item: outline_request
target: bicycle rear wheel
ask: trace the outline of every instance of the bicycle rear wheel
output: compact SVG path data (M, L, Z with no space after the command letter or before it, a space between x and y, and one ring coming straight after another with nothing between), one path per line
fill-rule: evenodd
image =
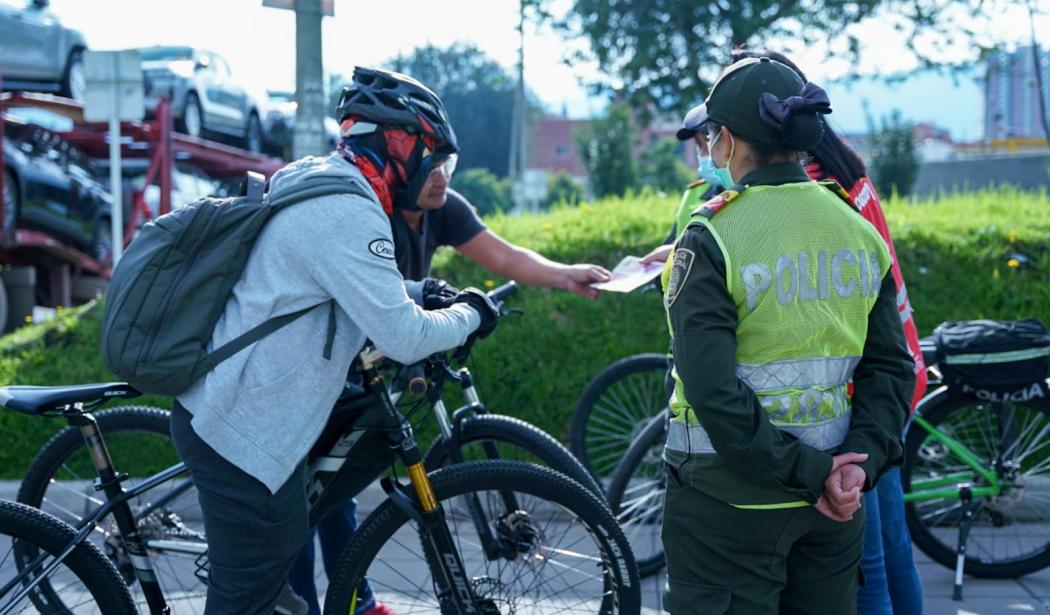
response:
M1028 402L986 402L951 396L946 388L921 401L917 413L937 429L962 444L980 460L980 465L998 474L1002 490L998 496L973 499L976 510L967 545L965 572L974 576L992 578L1013 578L1050 566L1050 414L1046 406ZM964 482L977 487L989 486L962 458L932 436L920 425L912 424L907 435L902 480L905 494L918 493L924 488L921 481L944 479L950 488ZM959 525L963 515L963 504L958 496L906 502L906 519L914 544L931 558L949 568L955 568Z
M637 613L641 607L637 572L628 542L603 503L577 483L546 468L519 462L500 460L454 464L429 475L465 569L467 586L482 602L487 613ZM399 613L438 613L442 611L421 545L418 525L388 499L363 522L351 543L341 555L325 601L325 615L350 612L358 581L366 575L378 598ZM507 554L491 560L486 557L463 496L473 494L480 498L488 524ZM502 494L512 491L520 509L506 511Z
M604 369L587 385L577 403L570 427L571 450L596 479L606 479L611 476L632 441L651 418L667 407L671 391L670 373L671 359L667 354L648 353L635 355L618 360Z
M206 587L204 567L206 543L197 495L188 473L182 473L129 501L163 592L176 613L202 613ZM18 501L48 513L74 527L104 503L104 495L93 488L96 470L79 428L69 427L60 431L42 448L28 470L18 493ZM122 484L127 490L150 476L180 462L170 438L169 412L158 408L128 406L109 409L94 415L117 470L131 475ZM139 604L145 605L145 600L112 515L102 519L90 538L119 571ZM19 564L31 560L30 553L19 552Z
M667 432L667 411L651 420L633 442L612 477L607 494L609 506L628 539L636 559L640 576L645 578L658 572L665 566L664 551L661 535L666 478L662 454Z
M0 612L15 614L29 614L33 613L91 615L131 615L137 612L127 587L112 564L92 543L85 541L76 546L48 575L42 583L47 583L48 592L41 591L41 584L29 590L26 596L18 597L32 582L33 576L43 574L68 547L77 534L73 528L52 516L16 502L0 501ZM15 551L26 547L40 556L26 565L33 568L29 577L21 581L16 580L21 568L15 564Z
M578 482L600 498L606 497L601 488L576 457L559 442L538 427L513 417L495 414L483 414L464 419L461 425L459 444L464 460L480 460L489 458L483 447L484 443L494 443L500 459L527 461L548 467ZM444 466L448 461L448 451L443 441L439 437L425 455L425 466L429 472Z

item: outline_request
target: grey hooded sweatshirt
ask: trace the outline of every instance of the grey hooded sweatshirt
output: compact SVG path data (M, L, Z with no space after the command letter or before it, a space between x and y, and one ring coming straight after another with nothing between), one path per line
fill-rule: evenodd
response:
M394 258L390 221L377 200L354 195L337 195L313 199L287 207L272 218L257 239L245 269L214 329L211 348L217 348L267 319L316 305L320 306L218 365L177 398L193 416L192 425L196 433L223 457L276 492L303 459L322 430L345 381L350 364L368 337L386 356L403 363L414 362L430 354L462 344L481 321L476 311L462 303L445 310L425 312L409 298ZM325 157L309 157L289 164L274 175L269 188L274 195L314 175L337 176L357 183L373 194L361 172L336 153ZM337 303L335 337L330 359L324 358L331 298Z

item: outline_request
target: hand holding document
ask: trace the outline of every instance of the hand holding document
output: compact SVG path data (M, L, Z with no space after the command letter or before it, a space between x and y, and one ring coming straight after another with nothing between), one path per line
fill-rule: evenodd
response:
M630 292L650 282L660 274L664 266L664 262L651 262L644 265L639 257L627 256L618 263L611 273L610 279L605 282L591 284L591 287L605 291L622 292Z

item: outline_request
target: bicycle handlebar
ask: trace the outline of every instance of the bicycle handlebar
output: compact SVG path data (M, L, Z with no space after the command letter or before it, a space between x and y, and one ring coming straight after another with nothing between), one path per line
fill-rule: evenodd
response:
M516 282L512 280L496 288L488 293L489 298L498 303L501 302L518 291L518 286Z

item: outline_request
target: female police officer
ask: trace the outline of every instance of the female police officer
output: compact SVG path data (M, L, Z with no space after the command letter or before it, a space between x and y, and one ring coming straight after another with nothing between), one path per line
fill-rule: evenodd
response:
M670 478L664 513L664 542L668 568L667 610L673 614L854 613L863 526L859 490L870 490L884 469L901 461L900 434L907 415L914 375L897 314L888 250L876 231L831 186L810 181L797 155L822 137L817 114L831 112L826 94L814 84L804 84L790 68L766 58L739 61L726 69L707 98L711 158L727 191L696 209L669 262L665 296L677 373L665 458Z

